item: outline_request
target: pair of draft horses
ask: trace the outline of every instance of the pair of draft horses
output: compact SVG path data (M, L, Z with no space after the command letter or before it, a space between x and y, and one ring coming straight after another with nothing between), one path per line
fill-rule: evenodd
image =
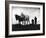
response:
M28 25L29 22L30 24L29 17L28 15L24 15L22 12L21 16L17 15L15 15L16 20L20 21L19 22L20 25L22 21L22 24L26 25L26 21Z

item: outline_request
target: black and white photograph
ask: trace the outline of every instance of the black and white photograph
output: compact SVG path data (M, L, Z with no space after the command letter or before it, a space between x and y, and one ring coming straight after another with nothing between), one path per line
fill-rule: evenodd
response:
M40 8L28 7L13 7L12 10L12 19L11 17L12 21L12 31L16 31L27 30L40 30Z
M43 11L44 13L43 8L43 4L37 3L39 4L31 4L27 3L26 5L26 1L25 3L20 4L22 3L17 3L13 4L15 3L11 4L11 2L8 7L9 7L8 12L9 10L9 15L8 19L9 17L8 25L9 23L8 28L8 32L9 34L7 35L15 35L13 36L18 35L26 35L31 34L29 35L34 34L43 34L43 27L44 29L43 24L44 26L43 21L44 23L43 18L44 20L43 15Z

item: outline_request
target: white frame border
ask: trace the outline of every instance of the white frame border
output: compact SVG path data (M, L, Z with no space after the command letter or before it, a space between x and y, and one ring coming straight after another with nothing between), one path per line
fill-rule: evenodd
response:
M43 22L43 16L42 18L43 14L43 6L41 5L30 5L18 4L9 4L9 35L16 35L27 34L32 34L43 33L43 24L42 26ZM12 11L11 13L12 9L13 6L25 7L33 7L40 8L40 15L41 15L40 19L41 17L40 22L41 20L40 25L40 30L34 31L13 31L12 33L12 26L11 17Z

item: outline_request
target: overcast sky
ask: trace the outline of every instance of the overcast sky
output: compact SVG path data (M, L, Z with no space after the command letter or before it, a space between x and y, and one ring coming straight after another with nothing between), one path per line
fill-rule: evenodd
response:
M15 14L21 15L22 11L23 13L24 14L29 16L30 23L32 23L31 20L34 19L35 15L37 18L37 23L40 24L40 9L39 8L35 8L27 7L13 7L12 12L12 23L15 24L17 23L15 16Z

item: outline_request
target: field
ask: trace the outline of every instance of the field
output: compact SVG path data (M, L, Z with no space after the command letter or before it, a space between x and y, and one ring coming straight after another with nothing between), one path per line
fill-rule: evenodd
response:
M12 24L12 31L19 31L30 30L40 30L40 24L32 24L26 25L16 24Z

